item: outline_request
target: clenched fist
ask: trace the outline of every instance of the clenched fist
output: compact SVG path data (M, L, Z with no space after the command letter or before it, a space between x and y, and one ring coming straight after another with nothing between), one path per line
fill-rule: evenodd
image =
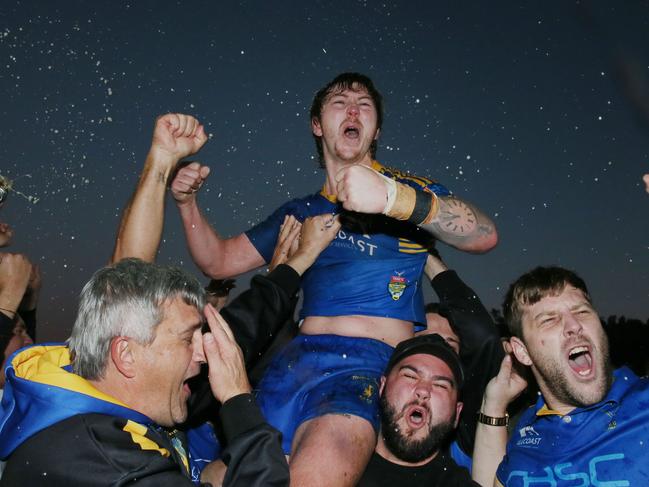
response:
M180 159L194 154L199 151L208 139L205 133L203 125L200 124L197 119L189 115L169 113L160 117L156 120L150 152L156 156L170 161L175 165Z
M382 213L386 207L388 192L388 187L385 180L386 178L374 170L364 165L356 164L341 169L336 175L336 182L337 198L343 205L346 210L372 214Z

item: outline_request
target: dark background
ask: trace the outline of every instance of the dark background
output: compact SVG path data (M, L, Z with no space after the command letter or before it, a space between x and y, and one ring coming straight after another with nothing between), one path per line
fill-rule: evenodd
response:
M649 314L649 200L640 177L649 170L649 5L648 1L603 2L540 1L470 2L446 1L251 1L245 2L87 1L1 1L0 6L0 174L14 180L15 189L39 200L35 204L13 193L0 212L0 220L9 222L17 232L11 250L25 252L43 268L44 285L39 312L40 339L63 339L69 334L81 285L109 259L120 214L137 181L156 115L172 111L195 114L214 137L197 158L212 166L212 173L201 195L202 205L221 233L234 236L266 216L284 200L318 190L324 178L315 161L307 113L314 92L341 71L360 71L371 76L386 98L386 118L377 157L382 163L434 178L495 217L501 244L486 256L470 256L440 245L442 254L478 292L489 307L498 306L510 281L537 264L558 264L575 269L587 280L600 313L646 318ZM159 261L181 263L194 272L174 206L170 205ZM247 278L242 278L237 289L247 288Z

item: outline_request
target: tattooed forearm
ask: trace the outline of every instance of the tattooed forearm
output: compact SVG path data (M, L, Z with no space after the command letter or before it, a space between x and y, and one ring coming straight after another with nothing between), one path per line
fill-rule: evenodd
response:
M465 201L452 196L439 197L439 210L436 216L430 223L422 226L433 233L435 237L444 242L461 250L480 253L488 251L497 244L497 233L494 223L480 209Z

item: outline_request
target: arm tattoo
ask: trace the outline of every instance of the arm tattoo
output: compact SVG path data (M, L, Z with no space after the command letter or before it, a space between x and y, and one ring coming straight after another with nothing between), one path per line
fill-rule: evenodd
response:
M433 233L436 237L444 242L454 246L458 246L490 236L495 232L495 227L492 221L481 212L478 208L463 200L450 196L439 197L439 209L438 213L431 223L425 227Z
M441 199L440 203L440 207L437 219L443 232L459 236L468 234L476 230L477 218L472 208L462 201L452 198Z
M167 179L166 175L164 171L159 171L157 174L158 178L158 182L164 184L162 185L166 185L167 181Z

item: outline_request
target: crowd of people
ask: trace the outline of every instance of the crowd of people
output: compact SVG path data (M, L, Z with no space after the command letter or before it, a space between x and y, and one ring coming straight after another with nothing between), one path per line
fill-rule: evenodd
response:
M368 76L343 72L315 94L310 113L311 128L324 180L320 191L285 203L261 223L235 237L223 238L201 212L198 197L211 169L197 162L180 164L208 141L203 125L190 114L165 114L156 120L150 149L134 194L124 209L109 266L98 270L81 291L78 314L68 342L35 346L35 311L41 282L39 270L22 254L0 253L0 343L4 351L2 408L0 418L0 459L7 461L0 485L154 485L295 486L642 485L649 485L649 382L624 366L613 370L606 334L581 277L560 267L538 267L520 277L508 290L503 308L508 334L505 338L478 296L439 256L437 241L471 254L489 252L499 241L495 225L480 208L436 181L382 165L375 158L383 120L382 97ZM191 258L211 281L205 288L183 270L154 263L164 228L164 204L169 192L180 214ZM236 275L267 265L236 298L227 303ZM12 229L1 225L0 246L10 244ZM424 275L429 279L438 302L423 293ZM299 319L294 318L300 294Z

